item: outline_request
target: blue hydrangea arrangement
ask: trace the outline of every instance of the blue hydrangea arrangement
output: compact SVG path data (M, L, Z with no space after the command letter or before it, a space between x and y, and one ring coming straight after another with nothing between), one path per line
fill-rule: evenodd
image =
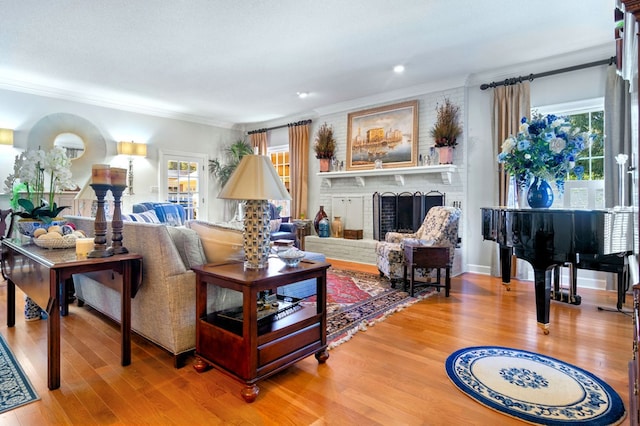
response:
M502 151L497 158L507 172L516 178L519 183L529 182L532 178L537 177L555 183L559 193L563 192L565 179L573 168L580 152L586 148L591 141L592 135L577 128L573 128L566 117L556 116L552 114L546 115L535 114L531 121L523 116L517 136L509 136L502 145Z

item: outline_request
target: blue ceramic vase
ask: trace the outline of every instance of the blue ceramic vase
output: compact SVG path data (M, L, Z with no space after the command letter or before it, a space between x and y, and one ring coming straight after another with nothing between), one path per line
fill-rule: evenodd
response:
M549 208L552 204L554 200L553 190L552 189L548 182L538 177L535 177L533 182L530 186L528 191L527 198L528 203L531 208Z

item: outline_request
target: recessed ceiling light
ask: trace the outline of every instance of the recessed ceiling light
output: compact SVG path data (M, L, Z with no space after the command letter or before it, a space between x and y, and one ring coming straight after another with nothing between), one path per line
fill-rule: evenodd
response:
M297 92L297 96L302 99L306 98L307 96L308 98L309 93L307 92Z
M396 65L393 69L394 72L397 73L403 73L405 69L404 65Z

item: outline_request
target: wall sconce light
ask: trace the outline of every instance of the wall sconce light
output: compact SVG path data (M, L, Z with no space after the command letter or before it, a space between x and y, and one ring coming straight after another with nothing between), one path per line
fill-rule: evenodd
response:
M147 153L147 145L142 143L128 142L117 142L117 153L120 155L125 155L129 156L128 183L128 194L133 196L133 157L137 156L142 157L146 157Z
M280 179L269 157L261 155L245 155L219 194L218 199L246 200L244 215L243 243L245 254L244 269L262 269L268 267L268 258L270 247L269 200L290 200L291 196Z
M0 128L0 145L8 145L13 146L14 138L14 130L10 129L8 129Z

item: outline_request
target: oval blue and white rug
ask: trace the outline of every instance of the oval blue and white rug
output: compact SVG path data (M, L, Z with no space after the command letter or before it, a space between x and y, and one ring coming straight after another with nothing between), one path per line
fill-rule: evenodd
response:
M623 402L617 393L606 383L587 371L554 358L526 351L496 346L480 346L460 349L449 356L446 361L446 372L453 383L463 392L483 405L505 414L534 424L557 425L617 425L624 419L626 414Z

